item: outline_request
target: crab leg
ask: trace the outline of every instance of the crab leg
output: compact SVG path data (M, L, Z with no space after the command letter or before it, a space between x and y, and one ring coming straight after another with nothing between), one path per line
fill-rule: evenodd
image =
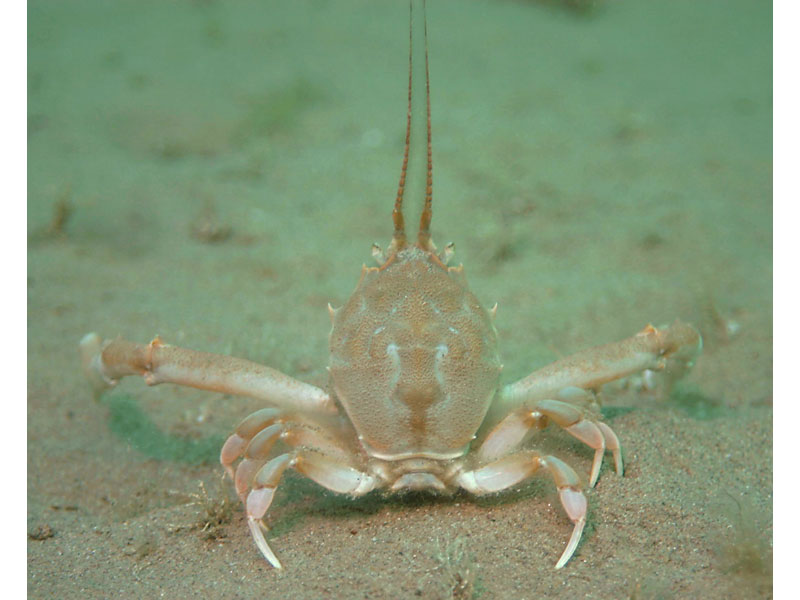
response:
M590 487L594 487L598 479L605 450L611 451L614 455L616 471L621 475L623 468L619 440L612 430L607 425L587 419L583 410L567 402L546 399L534 402L531 408L518 409L507 416L491 430L477 451L479 459L483 461L496 459L513 450L522 443L529 432L534 429L543 429L550 419L571 435L595 450L594 458L590 476Z
M332 437L324 430L298 419L296 415L290 416L273 409L262 409L248 416L225 442L220 454L220 462L234 481L237 493L243 501L255 474L266 462L273 446L279 440L292 447L308 448L346 461L349 455L343 442ZM233 464L240 457L244 458L234 471Z
M564 462L553 456L543 456L531 451L524 451L503 458L473 470L464 472L457 476L456 481L463 488L476 495L483 495L509 488L533 475L541 467L545 467L553 478L559 493L560 501L567 515L574 524L574 528L566 547L555 566L556 569L562 568L574 554L580 540L586 522L587 502L580 488L580 481L576 473Z
M567 388L596 389L604 384L645 370L664 371L676 379L692 366L702 347L702 339L695 329L684 323L677 321L668 327L660 330L649 325L636 335L621 341L588 349L553 363L512 384L507 385L501 390L498 407L501 411L506 412L538 400L558 397L559 392Z
M230 477L234 479L235 473L232 465L239 457L243 455L252 439L261 431L276 422L282 414L280 410L271 408L265 408L252 413L241 422L233 434L228 437L220 452L220 462Z
M265 559L276 568L283 568L264 537L266 528L262 520L272 502L275 490L285 470L291 467L327 488L337 492L361 495L373 489L378 483L377 479L349 466L345 444L311 423L293 422L297 415L287 415L275 409L262 409L246 417L224 444L220 461L234 480L236 492L245 504L249 528L256 544ZM269 459L273 448L279 440L297 449ZM241 456L241 460L234 472L233 463Z
M103 341L96 333L89 333L82 339L80 345L84 370L98 393L115 385L122 376L141 375L147 384L172 383L229 394L246 396L265 401L274 406L292 410L337 413L336 407L328 394L315 386L301 382L278 371L244 359L202 352L166 345L157 337L147 345L139 344L120 339Z
M248 524L255 543L266 560L275 568L281 569L282 565L268 544L264 535L266 528L262 520L273 501L275 490L286 468L293 468L326 488L335 492L359 496L366 494L377 486L378 480L374 477L332 458L316 452L305 450L297 450L276 457L270 460L259 469L252 482L252 488L245 501Z

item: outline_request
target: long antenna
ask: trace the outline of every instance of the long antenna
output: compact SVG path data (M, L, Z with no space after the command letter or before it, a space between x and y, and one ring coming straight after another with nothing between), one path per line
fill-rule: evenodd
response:
M433 251L434 247L431 241L430 226L432 214L432 160L430 94L426 15L426 2L422 0L418 4L417 14L414 13L414 2L409 1L409 64L407 124L403 160L397 194L393 212L394 233L389 251L390 255L406 246L405 222L403 212L403 205L406 189L410 189L413 197L423 199L417 245L424 250ZM421 68L424 64L424 95L421 88ZM426 166L420 163L423 153L428 161ZM421 131L423 111L425 115L425 129ZM417 39L416 48L414 42L415 34ZM421 173L425 169L424 180Z
M425 54L425 73L426 107L427 147L427 166L425 200L423 209L420 220L420 226L418 234L418 242L420 247L433 251L434 249L431 242L430 225L432 217L432 191L433 179L431 117L429 67L428 50L426 9L425 0L423 0L423 23Z
M393 236L392 245L393 249L399 249L404 246L406 240L402 208L408 164L411 132L412 114L413 40L413 10L411 0L409 3L409 58L408 81L408 95L407 124L403 160L397 194L393 211L394 232Z

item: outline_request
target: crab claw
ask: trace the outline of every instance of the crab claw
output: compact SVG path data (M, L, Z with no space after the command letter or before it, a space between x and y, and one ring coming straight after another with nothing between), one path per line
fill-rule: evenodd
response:
M111 379L106 376L103 371L102 356L102 352L104 345L102 338L97 333L89 333L82 338L79 345L80 349L83 370L92 388L94 398L97 399L107 390L116 385L117 380Z

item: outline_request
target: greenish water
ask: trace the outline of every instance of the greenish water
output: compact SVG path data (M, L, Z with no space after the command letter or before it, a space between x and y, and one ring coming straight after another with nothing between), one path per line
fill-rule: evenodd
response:
M602 411L622 440L629 469L621 480L606 467L590 497L590 523L574 561L562 572L551 569L570 531L549 479L493 500L363 499L351 504L294 475L278 493L271 542L288 567L281 576L261 565L238 508L219 543L206 542L182 526L190 510L169 494L187 495L221 475L216 456L227 434L259 403L125 380L103 403L93 403L78 366L76 343L88 330L144 342L159 333L168 343L253 359L320 386L326 386L328 302L339 307L352 292L373 243L387 245L406 129L407 4L387 1L87 1L28 3L28 531L47 524L56 535L28 544L28 593L37 598L158 597L402 598L443 596L442 545L464 541L485 598L595 597L768 597L772 576L765 566L772 535L772 5L750 0L601 1L589 12L558 1L428 1L434 158L434 238L439 247L453 240L473 291L487 307L499 302L497 323L506 382L564 355L681 318L701 329L706 347L691 376L667 401L609 389ZM582 475L592 459L581 445L556 437L545 439Z

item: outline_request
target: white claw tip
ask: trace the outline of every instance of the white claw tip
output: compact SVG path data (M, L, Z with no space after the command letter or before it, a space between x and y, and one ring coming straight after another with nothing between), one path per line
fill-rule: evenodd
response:
M89 333L82 338L79 344L83 370L85 375L91 384L94 392L95 398L98 398L105 390L116 385L117 380L107 377L104 373L102 358L102 352L104 345L102 338L95 333Z

